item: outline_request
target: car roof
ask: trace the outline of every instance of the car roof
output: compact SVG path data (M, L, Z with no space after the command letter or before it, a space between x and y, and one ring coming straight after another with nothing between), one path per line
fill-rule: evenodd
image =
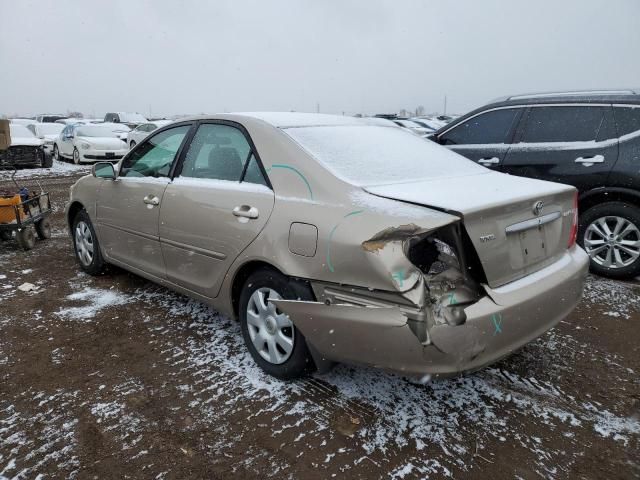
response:
M544 92L514 95L500 98L493 100L483 107L492 106L527 105L537 104L558 103L625 103L640 104L640 89L630 90L603 90L556 92Z
M342 115L294 112L240 112L236 113L226 113L214 115L200 115L181 118L175 123L194 120L223 119L242 121L244 119L252 119L259 120L278 128L308 127L315 126L335 126L358 125L379 125L379 123L371 122L365 117L361 118Z

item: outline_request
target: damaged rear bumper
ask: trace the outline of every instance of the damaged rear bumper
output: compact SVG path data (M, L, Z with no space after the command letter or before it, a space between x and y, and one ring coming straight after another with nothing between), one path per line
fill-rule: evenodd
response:
M508 355L541 335L569 314L580 300L588 266L588 257L582 249L574 247L553 264L526 277L495 289L483 286L486 294L474 303L465 307L466 321L460 325L434 324L427 326L427 336L420 339L414 324L427 321L429 306L418 309L410 304L393 303L381 296L378 304L369 297L365 302L358 302L356 293L351 301L347 295L333 303L282 300L274 301L280 309L288 314L295 325L305 336L318 364L326 360L367 365L417 376L429 375L445 376L478 369Z

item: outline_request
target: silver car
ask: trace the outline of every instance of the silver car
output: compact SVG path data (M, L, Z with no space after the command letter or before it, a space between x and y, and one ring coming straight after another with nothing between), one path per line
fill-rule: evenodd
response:
M576 244L577 215L576 190L570 186L495 173L429 141L397 128L371 124L365 119L315 114L263 113L255 114L225 114L182 120L159 129L137 145L116 165L99 163L72 187L67 217L79 266L89 274L99 274L111 263L209 304L240 321L246 346L257 363L267 372L281 378L295 378L313 370L325 370L336 362L370 365L411 375L449 375L482 367L505 356L544 333L572 311L581 296L588 263L587 255Z

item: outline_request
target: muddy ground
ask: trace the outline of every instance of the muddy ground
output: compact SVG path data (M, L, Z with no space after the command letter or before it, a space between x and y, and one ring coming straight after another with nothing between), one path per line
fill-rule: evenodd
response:
M118 269L97 279L82 274L76 265L62 215L70 184L78 177L71 165L57 165L53 174L42 179L54 199L54 237L29 252L19 251L15 242L0 243L0 478L319 478L572 478L640 478L640 284L589 277L583 302L565 321L526 348L491 368L461 378L417 384L397 376L370 369L342 366L299 382L285 383L266 376L257 368L244 348L238 324L207 307ZM38 288L25 293L17 288L28 281ZM45 172L22 172L24 178Z

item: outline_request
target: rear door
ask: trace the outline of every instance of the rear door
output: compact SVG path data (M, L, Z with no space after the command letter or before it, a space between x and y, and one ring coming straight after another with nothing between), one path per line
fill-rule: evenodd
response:
M504 161L503 171L510 174L570 184L582 191L605 185L608 175L617 159L618 153L618 144L611 106L607 105L536 105L529 108L520 130Z
M237 123L220 121L201 123L184 154L177 175L166 189L160 212L160 240L166 264L167 278L178 285L208 297L217 296L223 279L230 265L257 236L266 224L273 208L274 194L269 185L257 154L247 133Z
M160 278L165 278L165 268L159 241L159 214L166 188L170 181L170 174L177 154L192 124L183 124L159 132L145 141L123 159L118 178L114 180L104 180L98 191L97 202L97 218L99 239L108 257Z
M499 170L509 149L514 133L523 109L518 107L510 107L491 110L478 114L457 124L437 137L437 142L462 155L482 165L495 170Z

